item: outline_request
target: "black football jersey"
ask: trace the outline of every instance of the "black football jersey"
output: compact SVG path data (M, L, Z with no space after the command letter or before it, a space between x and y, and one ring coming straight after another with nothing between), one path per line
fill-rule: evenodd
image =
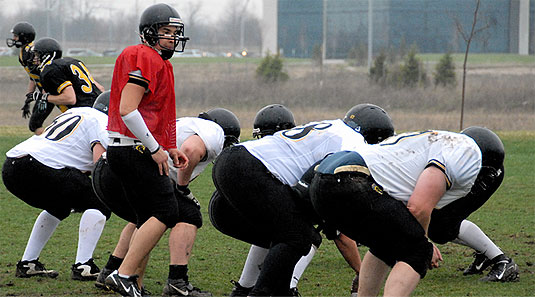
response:
M73 105L63 106L59 106L62 111L67 108L76 107L81 107L85 106L92 107L95 100L102 93L97 87L94 80L89 71L82 61L68 57L54 60L49 64L44 66L41 72L40 79L44 90L52 95L59 95L67 86L72 86L76 94L76 103Z
M35 66L33 70L30 70L31 63L33 63L33 56L31 53L31 47L33 46L33 42L22 48L21 48L18 59L21 65L29 75L30 79L34 81L39 89L42 90L42 86L40 82L40 71Z

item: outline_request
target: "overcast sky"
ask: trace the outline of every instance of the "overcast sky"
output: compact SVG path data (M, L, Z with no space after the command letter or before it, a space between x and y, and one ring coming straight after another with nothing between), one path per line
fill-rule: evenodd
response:
M102 9L97 10L95 14L102 14L102 17L108 17L113 14L113 9L129 10L134 13L137 6L140 13L143 9L155 3L166 3L174 7L184 18L188 11L188 4L196 2L203 2L202 8L199 14L209 22L214 22L223 16L226 9L230 4L242 6L247 4L247 10L261 18L262 8L262 0L170 0L166 1L150 0L81 0L84 1L90 1L91 5L103 3L101 5ZM46 1L59 4L63 1L72 1L70 0L12 0L0 0L0 4L3 10L16 12L26 8L35 3L42 3L44 10Z

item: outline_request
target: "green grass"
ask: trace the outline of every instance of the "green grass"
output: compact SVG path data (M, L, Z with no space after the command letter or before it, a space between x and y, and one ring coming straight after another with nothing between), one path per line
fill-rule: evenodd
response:
M494 196L479 210L469 218L476 223L509 255L517 262L521 269L520 281L516 283L482 283L478 281L480 276L463 277L461 271L472 261L470 249L452 243L440 246L445 261L439 269L429 271L413 294L420 296L534 296L535 272L533 265L533 254L535 243L535 196L534 192L535 172L535 131L500 133L506 148L506 175L504 183ZM70 267L74 260L77 244L79 214L73 214L61 223L41 254L41 259L48 267L60 271L58 279L19 279L14 277L16 263L22 255L34 221L40 210L29 206L6 191L2 182L0 190L0 296L98 296L110 294L96 289L91 282L76 282L70 280ZM194 285L213 292L215 296L221 296L229 293L232 287L229 280L238 280L249 246L215 231L208 218L207 207L213 188L210 167L190 187L201 202L205 225L200 229L189 266L190 278ZM325 240L300 281L300 292L305 296L347 296L353 275L332 242ZM160 294L168 273L167 233L152 253L145 284L156 296ZM94 254L96 263L103 267L125 223L113 215L108 222ZM23 127L0 127L0 162L4 160L6 151L30 135ZM367 249L361 248L362 255ZM27 180L29 187L33 181Z
M535 56L531 55L505 54L476 54L470 53L468 57L468 62L470 65L477 64L530 64L532 65L535 64ZM437 62L441 59L444 54L418 54L417 56L426 62ZM458 64L462 64L464 61L464 53L456 53L452 55L453 61Z

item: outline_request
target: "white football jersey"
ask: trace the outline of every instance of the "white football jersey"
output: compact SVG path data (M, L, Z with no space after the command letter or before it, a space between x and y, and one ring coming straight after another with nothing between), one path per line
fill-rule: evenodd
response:
M413 191L420 173L429 165L435 165L444 172L448 189L435 208L440 208L466 195L470 190L475 181L481 167L482 158L481 151L473 139L463 134L444 131L425 131L427 132L406 133L391 137L376 145L371 145L362 150L357 150L365 161L375 181L391 196L396 199L407 203Z
M315 163L331 153L343 150L356 150L361 147L367 145L362 135L354 130L343 122L341 119L318 122L313 122L287 130L280 131L271 136L266 136L260 139L245 142L241 145L245 146L248 151L265 165L272 174L285 184L291 185L295 185L307 169Z
M220 154L223 148L225 135L223 129L216 123L212 121L194 117L184 117L176 120L176 126L177 146L180 150L181 146L187 138L193 135L198 135L205 144L207 156L195 167L191 176L190 181L197 177L206 167L209 164ZM173 166L172 160L168 157L168 162L170 170L170 178L176 182L178 169Z
M57 169L61 169L67 167L75 168L82 171L90 171L94 168L93 159L92 147L95 143L99 143L107 149L108 143L108 133L106 129L108 118L106 114L90 107L80 107L76 108L72 108L56 117L51 124L47 127L41 135L35 135L11 149L5 154L9 157L20 157L26 155L30 155L46 166Z

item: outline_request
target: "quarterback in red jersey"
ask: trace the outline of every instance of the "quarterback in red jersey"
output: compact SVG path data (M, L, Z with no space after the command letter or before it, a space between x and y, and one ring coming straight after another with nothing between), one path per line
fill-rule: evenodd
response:
M167 163L168 155L173 161L173 166L180 168L187 166L188 162L186 155L177 149L176 138L174 77L172 65L168 60L177 49L182 51L188 38L183 35L184 26L177 11L168 5L161 3L148 7L141 16L139 30L142 44L127 47L116 60L111 89L108 128L110 135L110 146L107 156L110 167L119 178L124 186L126 196L137 217L137 231L121 266L106 278L106 285L113 290L127 296L139 296L141 291L136 273L142 272L146 257L157 243L167 228L173 228L178 221L178 206L173 187L168 176L169 168Z

